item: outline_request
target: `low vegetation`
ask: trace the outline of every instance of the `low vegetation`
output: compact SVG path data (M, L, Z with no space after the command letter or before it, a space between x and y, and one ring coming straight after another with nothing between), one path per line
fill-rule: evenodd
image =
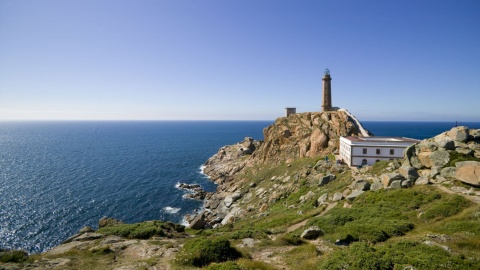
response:
M173 223L169 222L155 221L149 221L145 222L130 224L118 224L101 228L97 232L106 235L114 235L127 238L134 239L148 239L153 236L174 236L178 233L184 232L185 228L183 226Z
M183 247L179 254L177 254L175 262L178 264L183 265L200 267L208 265L214 262L223 262L236 259L242 257L241 253L233 247L231 247L230 242L227 240L219 238L210 239L208 238L196 238L186 242Z

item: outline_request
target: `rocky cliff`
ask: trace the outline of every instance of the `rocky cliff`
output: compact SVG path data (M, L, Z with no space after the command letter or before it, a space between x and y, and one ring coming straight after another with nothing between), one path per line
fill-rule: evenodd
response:
M371 133L365 130L357 120L345 110L337 110L339 111L319 112L292 114L287 117L278 118L275 123L264 129L264 142L254 154L254 158L258 161L265 161L278 164L284 162L290 162L298 158L311 157L335 152L339 146L339 137L352 135L356 136L371 135ZM363 131L368 134L362 134Z
M219 186L216 193L207 194L205 204L206 211L201 213L195 217L186 217L192 227L199 228L229 223L236 218L242 217L246 213L245 208L261 208L263 204L254 204L240 206L238 201L242 196L240 189L246 180L235 178L243 169L248 168L262 164L266 166L275 166L280 164L291 163L298 159L309 158L326 155L336 152L339 147L339 136L371 136L370 132L365 130L357 119L346 110L338 110L336 111L292 114L287 117L278 118L274 123L263 130L264 141L256 141L251 138L247 138L242 142L220 148L218 152L206 161L204 171ZM306 169L295 176L297 182L286 180L280 189L270 191L270 198L276 199L286 192L290 192L295 189L295 185L301 177L309 176L313 181L320 181L324 173L333 171L337 172L343 170L342 166L333 166L328 163L328 169L319 165L315 167L321 171L320 176L316 170ZM268 203L267 199L262 203Z

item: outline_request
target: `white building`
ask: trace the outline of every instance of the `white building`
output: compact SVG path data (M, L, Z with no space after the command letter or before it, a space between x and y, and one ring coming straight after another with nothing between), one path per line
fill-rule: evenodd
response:
M347 165L352 166L372 165L376 162L382 160L391 160L401 158L403 158L403 151L409 146L415 143L419 142L419 140L402 137L383 137L379 136L375 137L357 137L351 136L343 137L340 138L340 157Z

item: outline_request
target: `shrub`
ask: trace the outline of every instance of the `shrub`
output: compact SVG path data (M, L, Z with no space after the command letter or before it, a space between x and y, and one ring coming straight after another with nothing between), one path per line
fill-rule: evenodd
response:
M447 167L455 167L455 165L457 162L466 161L480 161L480 158L478 158L472 155L468 155L454 151L450 151L450 158L449 162L444 166Z
M8 263L9 262L17 263L24 262L28 260L28 255L25 251L19 250L12 250L8 251L1 251L0 254L0 262Z
M130 224L121 224L100 228L97 232L107 235L115 235L127 238L143 239L147 239L155 235L162 236L166 235L162 228L163 222L157 221L149 221L145 222Z
M193 239L185 243L181 251L177 254L176 258L176 262L180 264L186 265L190 265L200 267L205 266L213 262L223 262L236 259L242 256L235 248L230 246L230 242L225 239L213 239L199 238L197 239Z
M299 235L295 234L287 233L289 234L284 234L279 236L275 239L275 243L279 245L290 245L297 246L303 244L304 242L300 237Z

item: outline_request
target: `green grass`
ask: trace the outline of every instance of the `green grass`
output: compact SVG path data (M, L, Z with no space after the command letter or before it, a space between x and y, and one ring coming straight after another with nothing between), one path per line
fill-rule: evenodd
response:
M317 264L317 260L321 253L317 250L315 246L311 244L305 244L294 248L284 254L284 258L288 266L293 270L314 269L315 265Z
M176 256L175 261L176 264L183 265L200 267L208 265L215 262L223 262L237 259L241 257L241 253L234 248L230 246L230 242L228 240L217 238L212 239L204 238L195 238L197 239L192 239L186 242L181 250Z
M475 156L463 154L456 151L450 151L450 158L449 162L443 167L455 167L455 165L457 162L466 161L479 161L480 163L480 158L475 157Z
M367 192L358 197L351 209L338 206L329 211L326 215L319 217L313 218L306 224L309 226L315 225L321 228L325 233L325 238L332 242L338 239L343 239L349 236L358 241L363 241L371 243L383 242L392 237L404 235L415 228L415 224L418 223L417 214L421 211L425 211L421 218L426 222L434 222L454 215L469 207L471 203L459 195L441 194L435 188L423 186L425 187L416 187L409 189L387 190L382 190L375 192Z
M461 256L453 255L441 248L436 246L432 246L412 241L399 241L399 242L377 246L373 246L363 242L354 243L347 248L336 250L326 258L319 263L318 269L386 269L404 269L410 266L416 269L479 269L480 263L478 260L468 260Z
M102 234L109 235L116 235L122 237L133 239L148 239L153 236L170 236L184 231L184 227L180 225L169 222L155 221L148 221L144 222L131 224L121 224L100 228L97 232Z

